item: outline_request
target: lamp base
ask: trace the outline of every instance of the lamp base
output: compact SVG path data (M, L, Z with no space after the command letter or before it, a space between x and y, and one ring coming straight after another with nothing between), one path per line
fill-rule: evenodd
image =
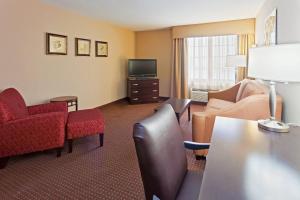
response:
M289 125L285 124L286 123L281 122L271 119L268 119L264 120L258 120L258 127L268 131L281 133L285 133L289 132Z

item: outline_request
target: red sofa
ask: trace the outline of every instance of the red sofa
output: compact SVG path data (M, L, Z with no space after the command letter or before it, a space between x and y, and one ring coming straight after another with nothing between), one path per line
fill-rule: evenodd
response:
M17 90L12 88L8 88L0 93L0 168L4 168L9 158L9 157L17 155L50 149L57 149L57 156L59 157L64 144L65 134L65 128L68 112L66 103L49 103L40 105L30 106L27 107L23 98Z

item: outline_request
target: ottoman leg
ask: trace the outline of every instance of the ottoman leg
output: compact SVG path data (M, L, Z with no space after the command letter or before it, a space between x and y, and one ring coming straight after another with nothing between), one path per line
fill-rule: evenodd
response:
M57 153L57 157L61 157L61 154L62 148L58 148L56 149Z
M4 169L6 166L9 159L9 157L2 157L4 158L0 158L0 169Z
M104 137L104 133L100 133L99 136L100 143L100 147L104 146L103 145Z
M74 140L70 139L68 141L68 153L72 153L72 147L73 141Z

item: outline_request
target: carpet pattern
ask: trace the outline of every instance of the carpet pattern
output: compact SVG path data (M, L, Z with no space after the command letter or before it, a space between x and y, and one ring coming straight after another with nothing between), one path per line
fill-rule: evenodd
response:
M140 173L132 136L132 132L133 124L139 120L145 118L153 113L153 109L160 104L153 104L130 105L126 102L119 102L101 108L105 121L104 147L98 148L99 142L97 135L75 140L72 153L68 155L66 145L60 158L56 158L55 151L40 152L11 158L6 168L0 171L0 199L5 200L13 199L28 200L34 200L87 199L105 199L109 200L128 199L145 199L142 181ZM204 168L205 162L195 160L191 151L187 151L188 165L189 169L199 171L199 169ZM181 126L185 132L184 136L187 140L191 138L191 122L187 122L187 112L181 117ZM201 111L204 107L196 105L192 105L191 112Z

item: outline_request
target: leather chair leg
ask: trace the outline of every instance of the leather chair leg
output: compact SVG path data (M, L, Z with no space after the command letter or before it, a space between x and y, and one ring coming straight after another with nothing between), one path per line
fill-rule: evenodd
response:
M196 160L206 160L206 156L202 155L195 155Z

